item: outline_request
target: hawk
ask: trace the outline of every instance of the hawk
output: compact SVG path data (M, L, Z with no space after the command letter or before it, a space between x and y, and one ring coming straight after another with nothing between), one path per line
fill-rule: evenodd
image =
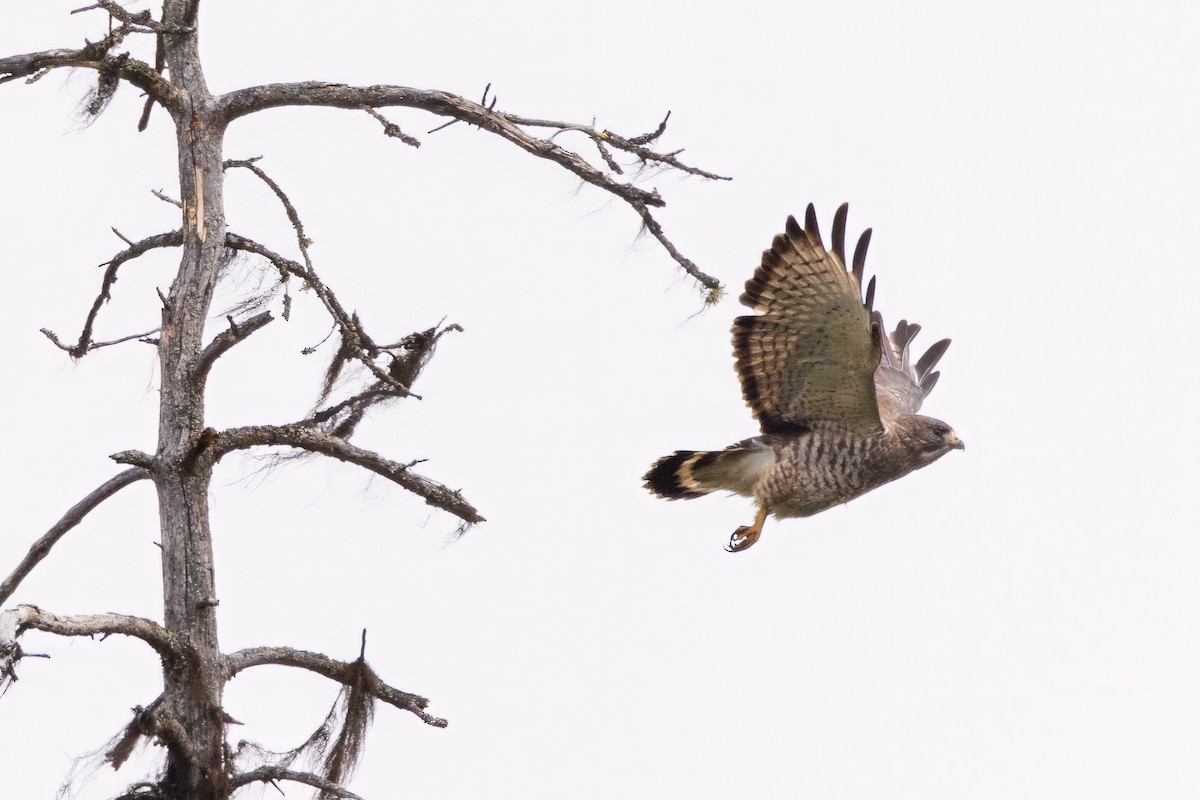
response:
M721 490L754 498L758 509L753 524L737 528L726 549L732 552L746 550L759 539L766 518L807 517L848 501L935 461L964 444L947 423L917 413L940 376L934 369L951 342L948 338L935 343L913 364L909 347L921 326L903 320L888 334L881 314L873 308L875 277L861 293L870 228L858 240L849 272L845 262L845 235L848 205L839 207L833 219L832 252L824 249L813 205L808 205L803 228L789 216L784 233L776 236L739 301L760 314L736 318L732 331L736 368L745 398L763 433L719 451L677 451L658 460L644 476L646 488L663 499L690 499Z

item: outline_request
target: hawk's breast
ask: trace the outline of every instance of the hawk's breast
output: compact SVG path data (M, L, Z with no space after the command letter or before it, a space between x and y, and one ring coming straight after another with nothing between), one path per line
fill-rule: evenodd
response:
M832 506L847 502L886 481L877 481L879 456L886 450L884 433L866 437L836 423L817 423L808 431L798 435L789 434L765 437L775 452L775 466L762 479L755 493L775 517L801 517L813 515Z

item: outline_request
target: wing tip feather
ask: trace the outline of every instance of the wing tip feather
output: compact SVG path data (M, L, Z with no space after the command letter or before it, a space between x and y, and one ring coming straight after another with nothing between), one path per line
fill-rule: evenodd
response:
M865 272L865 262L873 229L867 227L860 236L855 248L852 269L855 275L862 276Z
M823 249L823 243L821 237L816 211L813 203L809 203L806 209L804 230L811 245Z
M930 373L947 351L951 343L951 339L946 338L937 342L930 346L917 362L916 368L918 376L923 379L926 375Z
M846 229L849 204L844 202L837 209L834 216L832 232L832 239L833 251L841 261L844 267L846 262L845 251L845 233ZM859 284L861 287L861 276L857 276L860 280Z

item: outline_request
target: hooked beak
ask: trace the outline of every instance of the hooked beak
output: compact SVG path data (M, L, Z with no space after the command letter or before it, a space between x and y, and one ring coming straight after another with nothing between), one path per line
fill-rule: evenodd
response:
M955 433L951 433L948 441L950 442L952 449L965 450L965 444Z

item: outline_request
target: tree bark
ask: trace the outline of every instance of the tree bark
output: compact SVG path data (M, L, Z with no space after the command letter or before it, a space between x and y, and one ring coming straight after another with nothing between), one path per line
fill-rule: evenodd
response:
M187 731L191 747L170 747L164 788L173 800L216 800L226 794L221 708L224 679L217 634L215 576L207 499L212 467L187 457L204 429L203 381L197 381L205 329L226 237L223 204L223 118L216 112L200 66L197 34L193 32L163 37L171 82L182 92L182 108L174 115L183 216L183 249L180 268L165 300L159 352L161 380L159 433L155 475L161 527L165 626L191 654L186 668L164 671L164 710ZM163 23L184 28L194 14L186 0L165 2Z

